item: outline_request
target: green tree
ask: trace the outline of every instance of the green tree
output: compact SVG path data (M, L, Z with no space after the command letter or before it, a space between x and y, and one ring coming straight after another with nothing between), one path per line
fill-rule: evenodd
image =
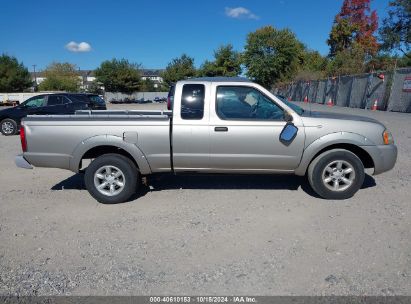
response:
M54 62L48 66L44 72L44 76L47 78L42 82L40 83L39 88L40 91L62 91L75 92L80 90L81 80L77 72L76 66L72 64L68 63L62 63Z
M411 67L411 52L410 52L406 54L400 58L399 59L397 65L399 67Z
M314 71L324 71L327 65L328 61L328 59L320 54L318 51L309 50L305 50L303 53L303 57L302 66L305 70Z
M334 57L338 53L346 50L350 48L355 40L355 34L358 30L358 26L350 23L349 20L345 19L340 20L336 19L333 26L327 43L330 47L330 57Z
M339 75L343 75L356 74L365 72L365 68L366 66L364 61L365 53L364 49L355 42L350 49L345 50L338 52L334 57L329 63L327 69L328 75L333 76Z
M154 83L151 79L147 78L142 81L141 90L141 91L146 92L155 92L156 90Z
M21 63L14 57L3 54L0 57L0 92L19 92L23 91L28 88L32 85L30 75L26 67Z
M172 59L172 60L167 66L165 70L161 74L162 79L163 77L164 82L170 85L180 80L186 79L192 77L196 75L196 70L194 66L194 59L185 54L184 53L181 57Z
M398 50L402 52L404 56L411 58L411 0L394 0L389 2L390 8L388 12L388 17L383 20L383 24L379 32L382 43L381 48L387 51Z
M304 47L302 43L298 41L294 33L288 29L278 30L270 26L266 26L254 32L248 34L245 50L243 54L243 61L247 69L247 76L254 79L254 80L269 89L275 82L291 79L295 75L299 68L301 61Z
M237 52L233 50L233 46L230 44L219 47L215 52L214 50L214 61L205 61L198 72L198 76L208 76L206 77L223 76L231 77L238 76L241 72L241 55Z
M102 83L105 87L105 91L112 92L132 93L139 90L141 85L141 80L140 65L134 63L130 63L128 60L124 59L117 60L116 58L111 60L107 60L101 63L100 67L96 69L95 73L97 81Z
M90 83L90 84L87 91L90 93L92 93L102 95L104 92L102 88L102 83L99 83L99 82L95 80Z
M328 59L320 54L318 51L308 50L304 50L302 57L301 65L299 70L297 74L294 79L297 80L313 80L322 78L326 76L326 70L328 63Z
M168 84L164 81L159 83L157 88L156 89L157 92L165 92L169 91L170 87L169 84Z
M202 64L200 68L197 72L197 76L202 77L214 77L218 75L218 72L215 64L213 61L205 60L203 64Z

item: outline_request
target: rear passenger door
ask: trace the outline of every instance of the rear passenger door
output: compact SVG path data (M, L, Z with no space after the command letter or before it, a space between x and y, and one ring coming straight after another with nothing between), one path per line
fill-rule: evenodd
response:
M86 95L80 94L72 94L67 96L71 99L70 109L72 112L73 113L78 110L85 110L92 109L91 106L91 102Z
M204 83L184 83L176 87L175 92L175 97L173 101L173 121L172 138L173 160L173 164L175 172L182 172L187 171L191 172L206 171L209 165L209 109L208 105L210 97L210 84ZM176 97L181 95L181 98Z
M46 113L44 114L71 114L71 112L69 108L70 100L66 97L63 95L49 95L47 101Z

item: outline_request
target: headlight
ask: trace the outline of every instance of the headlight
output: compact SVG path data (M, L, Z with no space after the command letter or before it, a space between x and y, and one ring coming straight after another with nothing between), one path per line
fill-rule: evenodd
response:
M383 141L385 145L393 144L394 142L392 134L387 130L386 129L383 133Z

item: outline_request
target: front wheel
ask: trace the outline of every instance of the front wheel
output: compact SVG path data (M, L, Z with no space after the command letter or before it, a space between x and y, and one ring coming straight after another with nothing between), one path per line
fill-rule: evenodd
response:
M365 175L363 163L355 154L347 150L341 149L335 149L322 153L313 160L308 169L308 179L311 186L318 195L326 199L334 199L338 200L347 199L353 196L361 187L364 181Z
M88 191L95 199L101 203L112 204L126 202L137 190L138 184L139 172L134 163L128 158L122 155L116 154L105 154L93 160L87 168L85 174L85 184Z
M6 136L14 135L17 134L18 129L17 128L17 122L11 119L7 118L1 121L1 133Z

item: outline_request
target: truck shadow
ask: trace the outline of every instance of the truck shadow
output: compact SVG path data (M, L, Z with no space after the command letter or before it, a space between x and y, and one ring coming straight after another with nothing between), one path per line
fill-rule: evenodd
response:
M147 185L142 185L138 193L129 200L134 200L151 192L176 189L225 189L230 190L234 189L245 190L297 190L300 188L309 195L318 198L319 197L311 188L306 178L292 175L204 175L187 175L158 174L147 177ZM84 174L78 173L52 186L51 190L86 190L83 179ZM366 173L362 189L364 189L376 186L375 179Z

